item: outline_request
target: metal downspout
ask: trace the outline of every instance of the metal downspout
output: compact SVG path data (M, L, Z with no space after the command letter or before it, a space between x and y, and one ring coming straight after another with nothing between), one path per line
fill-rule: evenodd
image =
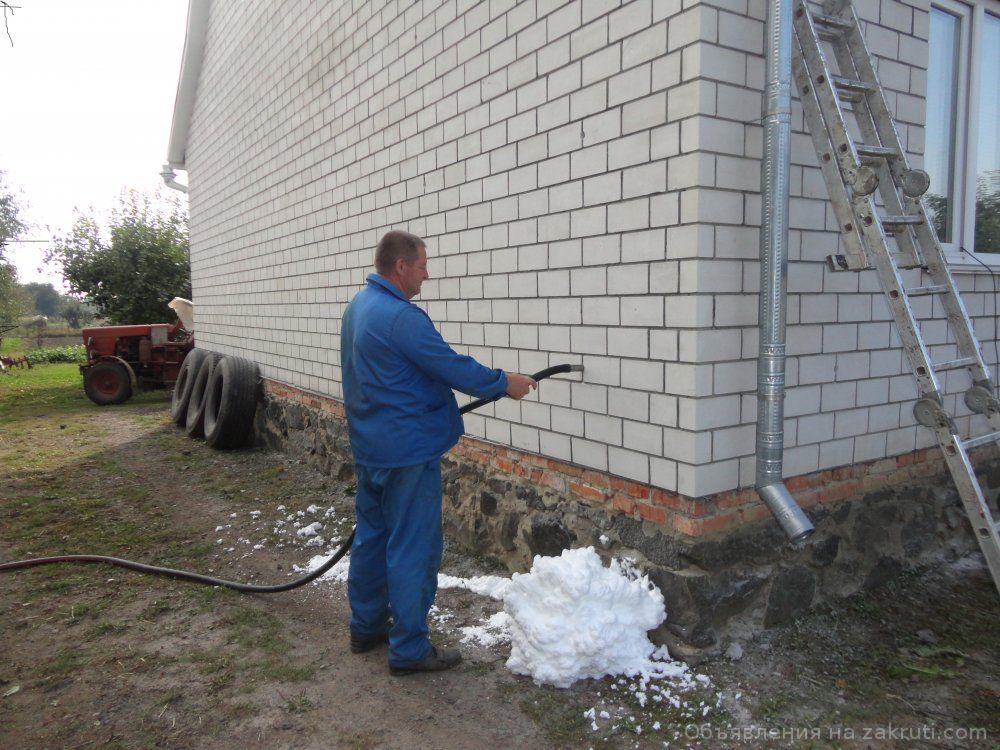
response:
M164 164L161 173L160 173L165 185L182 193L188 193L188 187L176 180L176 174L169 164Z
M766 85L764 107L764 147L761 176L762 190L762 211L760 235L760 269L759 318L760 338L757 376L756 489L792 543L803 541L813 533L814 527L795 501L782 481L784 384L785 378L785 310L787 271L787 237L789 208L791 39L790 0L772 0L768 3L766 65Z

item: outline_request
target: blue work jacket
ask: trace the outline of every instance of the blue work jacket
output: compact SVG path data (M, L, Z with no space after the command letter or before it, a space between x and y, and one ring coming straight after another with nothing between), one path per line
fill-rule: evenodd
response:
M424 310L409 302L395 285L376 274L369 274L367 287L357 294L344 313L341 335L341 362L345 403L354 462L368 467L391 468L414 465L439 458L455 444L465 429L452 388L478 398L493 398L506 392L507 380L504 370L487 368L468 356L459 355L445 342Z

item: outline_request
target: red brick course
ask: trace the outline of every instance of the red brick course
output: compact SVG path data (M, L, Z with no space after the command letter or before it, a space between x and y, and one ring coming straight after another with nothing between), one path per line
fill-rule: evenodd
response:
M723 533L741 526L770 519L770 513L753 488L742 488L700 498L691 497L588 468L464 436L451 451L453 456L522 478L593 507L606 509L647 521L690 538ZM866 493L897 485L903 485L945 472L943 460L936 449L921 449L910 453L788 478L785 485L804 509L859 497ZM273 381L265 381L266 392L273 397L294 401L334 417L345 418L343 403L336 400ZM973 451L973 462L978 463L992 454L988 448Z

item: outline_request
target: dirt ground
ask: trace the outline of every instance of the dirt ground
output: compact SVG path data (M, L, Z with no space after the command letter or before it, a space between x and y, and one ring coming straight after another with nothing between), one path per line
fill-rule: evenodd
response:
M729 655L691 667L709 679L667 701L642 703L635 680L589 680L565 690L537 686L504 668L510 645L462 643L462 628L481 624L502 605L461 588L441 590L432 622L435 640L462 648L466 660L457 670L435 675L390 677L382 648L360 656L348 652L345 584L325 581L284 594L247 596L101 566L53 566L0 576L0 748L260 748L915 747L1000 747L999 603L986 572L971 559L932 573L909 573L886 587L814 613L792 625L731 646ZM94 408L70 376L37 381L38 373L0 381L0 561L78 551L106 554L242 580L279 582L351 529L352 489L276 453L256 449L218 453L172 426L163 394L147 394L120 407ZM447 547L443 572L456 576L499 573L498 566ZM320 520L327 544L311 547L294 530Z

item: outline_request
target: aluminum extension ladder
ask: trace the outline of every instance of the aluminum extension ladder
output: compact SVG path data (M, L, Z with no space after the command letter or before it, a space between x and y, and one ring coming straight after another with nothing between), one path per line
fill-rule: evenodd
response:
M793 7L793 71L805 117L840 228L844 254L827 258L832 270L876 270L920 391L914 409L916 422L933 430L998 590L1000 586L1000 525L992 514L968 456L968 450L1000 439L1000 408L971 323L948 268L921 197L930 186L927 172L909 167L850 0L827 0L821 13L810 10L805 0L795 0ZM943 307L960 356L950 361L932 362L910 299L932 294ZM972 375L972 384L963 397L969 409L988 418L990 433L963 440L942 396L938 373L965 368ZM901 272L919 267L923 285L906 289ZM849 104L860 142L854 141L845 116ZM823 43L828 43L838 68L833 73Z

